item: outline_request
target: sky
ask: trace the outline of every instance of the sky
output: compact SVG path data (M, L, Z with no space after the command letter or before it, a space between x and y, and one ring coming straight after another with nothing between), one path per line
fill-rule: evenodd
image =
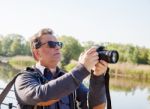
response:
M48 27L53 29L56 35L59 36L65 35L74 37L81 42L89 41L100 42L107 42L127 44L131 44L140 46L150 48L150 0L0 0L0 34L4 35L4 36L8 34L15 33L19 34L23 36L27 39L35 33L42 28Z

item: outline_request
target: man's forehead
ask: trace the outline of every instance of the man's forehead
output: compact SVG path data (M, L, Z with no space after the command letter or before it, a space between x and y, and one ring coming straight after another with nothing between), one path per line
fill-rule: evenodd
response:
M44 34L41 38L41 41L54 41L58 39L53 35L47 34L45 36Z

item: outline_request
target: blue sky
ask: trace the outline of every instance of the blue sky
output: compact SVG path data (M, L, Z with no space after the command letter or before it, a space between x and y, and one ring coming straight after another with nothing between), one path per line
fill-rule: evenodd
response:
M81 42L90 40L97 42L112 42L121 43L125 44L128 43L140 46L144 46L150 48L150 0L0 0L0 34L5 35L9 33L17 33L23 35L27 39L36 32L40 29L44 27L49 27L53 29L56 35L60 36L63 35L73 36Z

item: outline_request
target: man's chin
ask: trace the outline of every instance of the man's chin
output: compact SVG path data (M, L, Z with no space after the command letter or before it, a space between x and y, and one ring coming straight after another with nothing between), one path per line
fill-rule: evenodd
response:
M61 61L61 57L55 57L55 62L58 63Z

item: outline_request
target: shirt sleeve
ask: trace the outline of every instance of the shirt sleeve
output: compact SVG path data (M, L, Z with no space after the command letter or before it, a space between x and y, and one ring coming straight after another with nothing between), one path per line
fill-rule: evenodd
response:
M91 73L90 83L89 87L88 100L89 109L91 109L95 106L106 102L106 97L105 82L104 75L96 76L92 74Z

